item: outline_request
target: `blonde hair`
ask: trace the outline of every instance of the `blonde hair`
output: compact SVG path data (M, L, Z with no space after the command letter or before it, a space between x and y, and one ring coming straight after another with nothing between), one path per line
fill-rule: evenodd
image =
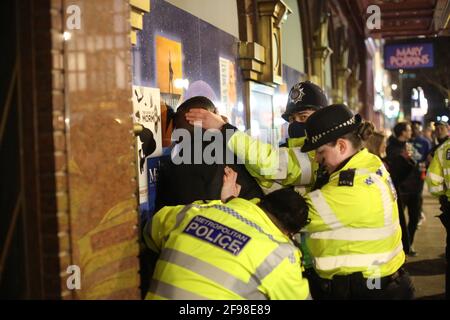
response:
M380 132L377 131L372 134L366 142L365 140L365 146L368 150L369 152L378 156L381 158L383 155L380 154L380 150L382 143L386 140L386 136L384 133Z

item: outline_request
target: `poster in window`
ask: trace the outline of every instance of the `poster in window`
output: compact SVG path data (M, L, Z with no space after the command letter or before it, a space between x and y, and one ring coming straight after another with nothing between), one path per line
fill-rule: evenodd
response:
M222 106L221 110L219 112L229 118L231 117L231 111L235 106L237 101L236 86L236 78L235 65L232 61L222 57L219 57L220 79L221 102Z
M274 89L268 86L252 82L248 82L249 90L250 121L251 135L266 143L277 144L280 138L274 129L274 104L273 106Z
M161 92L161 97L167 106L174 108L176 107L183 92L185 85L185 81L183 80L182 61L182 43L159 35L155 36L156 62L156 84Z
M133 86L133 109L134 123L142 125L142 129L138 134L136 138L137 162L139 177L139 204L144 207L148 200L147 194L148 186L147 177L146 158L160 156L162 152L161 113L160 108L160 93L159 89L139 86Z

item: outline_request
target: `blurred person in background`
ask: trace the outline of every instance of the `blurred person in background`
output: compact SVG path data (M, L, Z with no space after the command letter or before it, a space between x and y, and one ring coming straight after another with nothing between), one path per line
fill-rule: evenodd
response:
M425 164L427 160L427 156L431 150L431 143L424 136L422 132L422 126L421 122L417 121L411 121L412 133L412 137L411 142L417 154L414 155L416 162Z
M412 131L411 124L407 122L398 122L393 129L394 134L388 140L386 163L388 164L393 182L399 192L399 196L401 200L402 209L408 208L408 212L409 220L407 228L410 242L408 253L411 256L416 256L417 252L412 247L415 231L416 231L421 212L421 196L418 192L419 187L417 182L420 178L420 170L413 158L413 146L407 142L412 139Z
M379 131L375 132L374 132L372 136L370 136L369 140L365 142L365 145L368 150L373 154L377 155L379 158L383 160L386 156L387 139L385 134L382 132L377 132Z
M417 192L422 195L424 183L426 175L426 171L429 163L428 158L428 154L430 153L432 145L424 136L422 132L422 123L419 121L412 121L412 128L413 132L411 142L413 146L413 157L419 168L420 172L420 178L411 182L416 184L417 188ZM426 221L426 218L422 208L423 200L422 196L420 198L420 215L418 225L419 226Z
M423 129L422 131L424 138L428 140L431 146L433 146L433 136L434 126L432 123L428 123Z
M388 164L386 160L386 155L387 139L386 135L382 132L377 131L373 133L365 143L365 147L367 148L369 152L378 156L382 161L388 171L392 177L392 173ZM406 254L409 254L410 248L410 243L409 234L406 222L403 205L402 205L400 197L397 197L397 201L399 214L399 221L402 231L402 239L403 249ZM394 187L397 194L400 194L397 183L397 181L393 180Z

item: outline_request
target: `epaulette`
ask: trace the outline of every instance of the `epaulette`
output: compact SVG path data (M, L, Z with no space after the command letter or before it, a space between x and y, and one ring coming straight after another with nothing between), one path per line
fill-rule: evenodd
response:
M352 186L354 185L355 169L347 169L349 170L341 171L339 174L339 179L338 186Z

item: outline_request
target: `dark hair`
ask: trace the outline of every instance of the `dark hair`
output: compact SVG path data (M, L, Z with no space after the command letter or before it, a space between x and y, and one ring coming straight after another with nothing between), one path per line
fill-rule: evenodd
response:
M196 96L187 100L180 105L177 109L176 113L174 117L174 124L175 128L182 128L187 129L192 132L193 126L187 122L185 118L185 114L191 109L195 108L199 108L207 110L215 113L216 108L212 101L207 98L203 96Z
M372 122L368 121L362 121L358 127L353 131L342 136L340 138L349 140L355 150L360 150L363 146L363 142L367 141L373 134L375 132L375 128ZM330 143L332 146L336 145L337 141L336 139L335 141L334 141Z
M308 222L308 207L306 202L302 196L301 196L291 188L284 188L265 195L259 205L266 211L275 217L280 223L284 229L290 233L298 233Z
M402 132L407 130L407 126L410 125L408 122L400 122L396 124L393 129L395 137L399 138L402 134Z

